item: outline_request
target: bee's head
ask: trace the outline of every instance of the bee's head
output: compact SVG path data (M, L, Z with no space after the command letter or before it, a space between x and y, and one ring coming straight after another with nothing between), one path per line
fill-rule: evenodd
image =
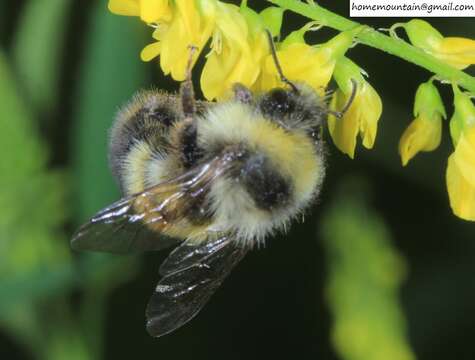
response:
M287 78L284 74L278 59L273 37L270 31L266 30L271 54L280 80L288 86L287 88L275 88L265 93L259 98L257 103L263 117L276 123L281 127L288 131L304 131L313 137L328 113L324 99L317 94L307 83L295 83Z
M276 123L285 129L290 131L297 130L312 131L321 125L328 113L325 102L310 86L304 83L299 83L290 88L275 88L263 94L258 100L259 109L264 117Z

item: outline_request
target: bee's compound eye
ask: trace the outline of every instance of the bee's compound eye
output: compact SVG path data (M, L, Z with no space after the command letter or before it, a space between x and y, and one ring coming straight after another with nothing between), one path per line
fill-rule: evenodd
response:
M272 90L267 94L264 97L261 104L261 109L264 113L272 115L283 115L288 114L294 111L295 107L295 102L289 94L288 92L283 89L278 88Z

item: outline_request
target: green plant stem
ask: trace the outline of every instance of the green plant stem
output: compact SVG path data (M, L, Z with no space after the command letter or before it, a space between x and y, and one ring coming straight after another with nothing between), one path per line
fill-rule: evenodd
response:
M426 69L437 75L438 78L456 83L475 94L475 78L466 73L455 68L439 60L427 53L400 39L395 39L381 33L368 26L367 30L360 32L356 37L359 42L399 57L409 62L413 63ZM323 25L341 31L349 30L361 25L357 22L348 19L332 12L316 4L312 5L296 0L268 0L269 2L318 22Z

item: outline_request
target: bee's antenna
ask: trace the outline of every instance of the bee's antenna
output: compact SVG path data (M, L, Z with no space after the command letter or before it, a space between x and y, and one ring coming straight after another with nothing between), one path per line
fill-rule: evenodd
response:
M357 88L357 82L353 78L350 80L352 84L352 91L350 97L344 107L341 111L333 111L329 110L328 113L338 118L342 118L343 116L348 110L352 104L356 96Z
M281 66L278 59L274 41L271 33L268 29L264 29L267 35L272 56L278 73L281 80L283 82L289 85L295 93L299 93L299 91L297 87L288 79L287 79L283 73Z
M352 92L350 96L350 97L342 110L341 109L341 114L344 115L348 110L352 104L356 96L357 88L358 87L357 83L355 79L351 78L352 88Z

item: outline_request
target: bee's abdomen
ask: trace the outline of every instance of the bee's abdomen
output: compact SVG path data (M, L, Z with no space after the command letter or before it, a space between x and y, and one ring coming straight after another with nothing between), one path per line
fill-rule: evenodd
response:
M145 170L146 162L153 159L163 158L170 150L169 135L169 130L180 117L175 98L153 91L146 91L136 95L132 101L119 112L110 133L109 161L113 173L125 193L129 192L126 179L132 171ZM143 186L147 185L143 174ZM141 187L136 183L135 190Z

